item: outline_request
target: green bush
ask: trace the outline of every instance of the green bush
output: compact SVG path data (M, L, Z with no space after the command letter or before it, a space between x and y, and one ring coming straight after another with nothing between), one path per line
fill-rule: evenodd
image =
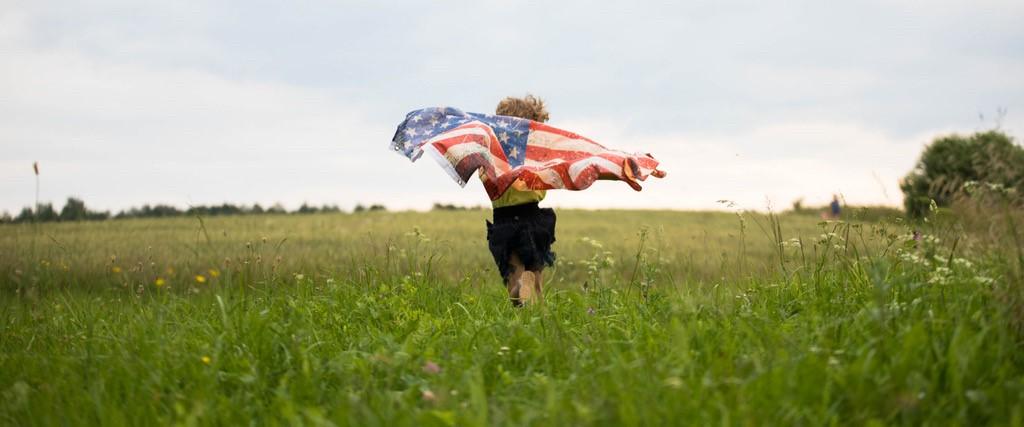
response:
M939 137L925 148L917 165L901 182L901 188L905 196L904 203L908 216L918 218L925 216L933 199L939 207L949 207L962 189L964 184L971 181L984 182L1024 191L1024 149L1014 143L1010 136L998 130L992 130L965 136L956 134Z

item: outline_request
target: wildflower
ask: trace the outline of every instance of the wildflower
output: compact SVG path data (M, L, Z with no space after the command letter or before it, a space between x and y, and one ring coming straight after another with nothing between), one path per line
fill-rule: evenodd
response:
M115 266L111 268L112 273L113 273L117 274L122 272L122 270L120 267L116 266Z
M845 240L840 236L833 232L827 232L829 233L824 233L820 235L818 240L819 244L823 244L834 241L842 242Z
M425 373L430 374L437 374L441 372L441 367L436 363L432 361L428 361L423 365L422 369Z
M995 283L995 279L986 276L980 275L979 275L974 278L974 281L981 285L994 285Z
M215 278L219 277L220 273L218 270L214 269L209 269L208 272L211 278Z
M940 266L935 269L930 275L928 279L928 283L939 285L948 283L952 272L949 268Z
M200 359L201 362L206 365L210 365L212 359L208 356L203 355Z
M305 278L304 274L298 273L300 274L295 274L294 276L297 281L301 281L302 280Z
M588 307L587 314L593 316L595 313L595 311L593 307Z
M973 262L972 264L969 260L962 258L954 258L953 260L953 264L959 267L961 267L969 269L973 267Z
M196 275L195 277L195 281L200 284L202 284L206 282L207 280L205 276L201 275Z
M423 390L421 396L424 401L433 403L437 400L436 396L432 391L428 389L429 390Z
M596 240L588 237L584 237L580 240L588 244L591 246L595 249L601 249L603 248L603 244Z
M154 283L155 286L159 288L164 286L166 285L166 281L162 278L157 277Z
M664 384L669 387L674 389L678 389L682 387L683 383L681 379L673 376L665 379Z
M784 241L779 242L780 246L785 247L801 247L802 243L800 239L798 238L791 238L791 239Z

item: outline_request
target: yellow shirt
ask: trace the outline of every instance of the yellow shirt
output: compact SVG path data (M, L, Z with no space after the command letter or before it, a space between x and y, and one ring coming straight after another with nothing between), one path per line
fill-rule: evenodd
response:
M511 206L540 202L546 197L546 190L521 190L515 189L516 185L512 185L497 199L492 201L493 208L497 208ZM521 184L518 181L514 184Z

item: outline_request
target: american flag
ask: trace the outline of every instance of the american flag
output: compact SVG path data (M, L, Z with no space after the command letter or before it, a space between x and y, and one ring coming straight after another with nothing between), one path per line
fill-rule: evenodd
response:
M452 107L423 108L410 112L398 127L390 147L415 162L425 151L434 157L456 182L463 186L478 169L485 188L492 200L496 199L518 180L517 189L547 190L552 189L584 190L600 179L624 181L637 191L641 190L639 183L649 176L664 177L666 173L657 169L659 164L650 154L633 154L607 148L585 137L538 122L515 117L468 113Z

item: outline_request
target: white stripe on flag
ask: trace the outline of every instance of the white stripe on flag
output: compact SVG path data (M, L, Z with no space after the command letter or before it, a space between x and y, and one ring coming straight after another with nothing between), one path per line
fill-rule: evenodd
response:
M465 127L467 128L455 129L442 133L432 138L425 143L427 144L439 141L464 135L481 135L488 138L490 133L483 129L476 127Z
M448 147L445 155L453 165L457 165L461 160L471 155L480 153L489 154L489 149L474 142L467 142L454 145Z
M592 154L600 154L608 152L609 150L598 145L585 140L569 138L563 135L558 134L541 130L531 130L527 142L527 147L532 146L561 151L574 151Z
M592 165L596 165L598 167L615 174L617 176L621 176L621 166L604 158L598 157L590 157L574 162L569 169L569 177L575 182L582 171Z
M461 178L453 166L437 149L434 145L428 144L423 145L423 152L427 152L442 168L446 173L462 187L466 186L467 182Z
M554 170L550 169L542 169L534 172L541 180L552 187L557 189L565 187L560 175Z

